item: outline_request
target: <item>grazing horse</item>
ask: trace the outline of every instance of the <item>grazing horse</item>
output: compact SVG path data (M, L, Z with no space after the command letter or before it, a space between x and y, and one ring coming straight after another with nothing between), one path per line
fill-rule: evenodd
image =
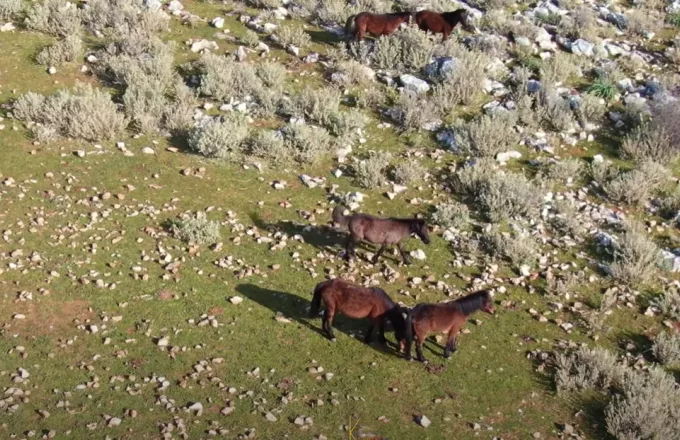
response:
M422 353L422 346L429 333L436 332L448 333L448 337L444 352L444 357L449 358L451 353L456 351L456 337L466 322L469 315L480 309L490 314L494 313L493 299L487 290L481 290L454 301L436 304L418 304L407 314L406 325L407 340L406 347L406 359L411 361L411 349L414 336L416 341L416 349L418 361L427 362Z
M340 312L351 318L370 318L370 324L364 340L369 344L373 338L374 329L377 325L379 332L379 340L383 345L386 341L385 336L385 319L390 321L395 331L395 336L400 346L400 351L404 348L406 341L406 323L400 307L389 297L385 291L379 288L367 288L339 279L322 281L315 288L310 310L310 317L317 317L323 300L325 310L322 327L331 341L336 341L332 327L333 318L336 312Z
M470 12L462 8L451 12L439 13L427 10L422 11L415 13L415 21L421 30L434 33L442 33L443 37L442 41L445 41L456 26L460 23L468 32L476 32L477 30L473 23L472 16Z
M348 44L351 39L356 39L356 41L361 41L367 32L373 36L389 35L395 32L402 23L408 23L412 16L412 12L403 12L383 14L374 14L367 12L362 12L358 14L350 16L346 21L345 32L345 37Z
M336 206L333 211L332 216L334 223L349 229L349 236L346 246L345 259L350 260L355 254L355 247L359 241L365 241L374 244L382 245L374 257L373 264L377 263L387 246L396 245L402 257L404 264L410 264L410 258L401 245L402 240L414 233L426 244L430 244L428 229L424 220L413 218L391 218L385 219L359 213L351 215L344 215L345 208L341 206Z

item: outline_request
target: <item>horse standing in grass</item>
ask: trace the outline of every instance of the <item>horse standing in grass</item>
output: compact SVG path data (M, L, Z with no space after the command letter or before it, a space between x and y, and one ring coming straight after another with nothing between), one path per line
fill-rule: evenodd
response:
M414 233L426 244L430 244L428 229L424 220L415 218L391 218L385 219L359 213L351 215L344 215L345 208L341 206L336 206L333 211L332 216L334 223L347 227L349 231L349 236L346 246L345 259L350 260L355 254L355 247L359 241L365 241L374 244L382 245L374 257L373 264L377 263L387 246L396 245L402 257L404 264L410 264L410 258L401 245L402 240Z
M380 343L385 344L385 319L389 320L394 328L396 338L400 346L400 351L404 348L406 341L406 323L400 307L389 297L385 291L379 288L368 288L353 284L340 279L322 281L315 288L310 310L310 317L317 317L322 301L325 309L322 327L331 341L336 341L332 327L333 318L336 312L340 312L351 318L370 318L370 324L364 340L369 344L373 338L375 327L378 327Z
M440 332L447 333L448 337L443 356L448 359L452 352L456 352L456 337L466 322L469 315L480 309L490 314L494 313L493 299L487 290L481 290L454 301L436 304L418 304L408 313L406 321L406 333L407 337L406 348L406 359L411 361L411 349L414 336L416 341L417 359L422 362L427 362L422 353L422 346L427 336L433 332Z
M367 12L362 12L358 14L350 16L346 21L345 32L345 37L348 44L352 38L359 42L363 39L366 33L375 36L389 35L395 32L401 24L409 22L412 16L412 12L403 12L383 14L375 14Z
M473 19L471 13L465 9L461 8L452 12L437 13L437 12L426 10L415 13L415 22L421 30L434 33L442 33L443 37L442 42L446 40L457 25L462 24L463 28L470 32L476 32L477 30L473 23Z

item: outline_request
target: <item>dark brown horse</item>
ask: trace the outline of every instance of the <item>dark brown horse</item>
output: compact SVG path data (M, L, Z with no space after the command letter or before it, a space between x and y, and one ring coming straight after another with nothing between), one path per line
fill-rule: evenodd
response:
M426 10L415 13L415 21L421 30L434 33L442 33L443 37L442 41L445 41L453 30L458 24L462 24L463 28L470 32L478 31L474 25L471 13L465 9L461 8L452 12L437 13L437 12Z
M345 32L345 38L348 43L352 39L356 39L356 41L361 41L367 33L373 36L378 36L389 35L395 32L401 24L408 23L412 16L412 12L403 12L383 14L375 14L367 12L362 12L358 14L350 16L346 21Z
M490 314L494 313L493 299L487 290L483 290L471 294L457 300L438 304L418 304L407 314L406 325L407 340L406 349L406 359L411 360L411 345L415 336L417 359L422 362L427 362L422 353L422 346L429 333L436 332L448 333L448 337L444 352L444 357L449 358L451 353L456 351L456 337L466 322L469 315L480 309Z
M331 324L334 316L338 311L351 318L370 318L370 324L365 337L365 343L371 343L376 325L379 330L379 340L383 345L386 341L385 336L385 319L389 320L395 331L395 336L400 346L400 351L404 348L406 341L406 323L400 307L389 297L385 291L379 288L367 288L339 279L322 281L315 288L310 310L310 317L317 317L322 301L325 309L322 328L332 341L336 341Z
M349 236L346 246L345 259L350 260L355 254L355 247L359 241L365 241L374 244L382 245L374 257L373 264L377 262L387 246L396 245L405 264L410 264L410 258L401 245L402 240L414 233L426 244L430 244L428 229L424 220L413 218L391 218L385 219L359 213L351 215L344 215L345 208L341 206L336 206L333 211L332 216L334 223L349 229Z

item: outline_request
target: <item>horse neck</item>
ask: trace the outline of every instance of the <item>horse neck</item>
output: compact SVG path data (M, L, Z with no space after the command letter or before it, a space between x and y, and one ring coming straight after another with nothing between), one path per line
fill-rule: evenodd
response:
M386 317L391 323L395 331L401 331L405 329L405 321L398 306L394 305L393 307L386 312Z
M484 302L484 297L480 296L475 296L471 298L464 297L460 300L456 301L457 305L459 306L461 311L466 317L479 310L482 306Z
M441 15L444 19L449 25L453 26L461 22L462 21L460 9L455 11L442 13Z

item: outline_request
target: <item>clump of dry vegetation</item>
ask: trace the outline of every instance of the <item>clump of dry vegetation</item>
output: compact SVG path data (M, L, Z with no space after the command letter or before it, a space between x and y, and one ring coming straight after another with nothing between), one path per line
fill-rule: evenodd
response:
M380 187L386 182L385 173L391 161L391 157L388 153L380 152L371 154L368 158L362 160L355 164L354 171L355 182L360 186L364 188L371 189Z
M455 130L455 137L457 145L464 153L484 157L492 157L501 152L506 151L517 146L520 140L520 135L515 131L514 126L515 119L513 114L503 114L495 116L484 115L462 126Z
M261 80L258 77L255 70L251 65L244 63L238 63L230 58L218 56L211 53L206 53L198 62L198 67L201 72L199 92L203 95L212 97L222 101L226 101L242 98L247 95L251 95L260 90L262 86Z
M278 38L279 43L284 47L294 46L299 48L303 48L307 46L311 43L311 38L308 33L304 31L301 27L287 25L289 26L279 26L275 34Z
M635 169L617 174L610 174L609 180L603 184L603 188L609 198L615 201L624 202L631 204L642 204L648 201L654 191L656 191L663 187L670 179L672 175L669 170L655 162L648 160L643 161Z
M0 0L0 21L8 21L20 13L23 9L22 0Z
M613 262L611 266L611 273L614 279L631 286L637 286L646 284L653 280L657 273L660 262L660 250L656 244L649 238L643 228L637 224L630 224L613 245Z
M432 219L434 223L445 228L453 228L460 229L466 226L470 221L469 214L469 210L466 205L456 202L450 202L437 205L435 211L432 215Z
M204 122L193 129L189 135L188 139L188 143L191 148L198 153L206 157L235 160L240 159L243 152L244 142L248 134L248 126L244 114L234 112L227 115L222 119L210 119Z
M63 37L70 35L78 34L81 26L81 14L75 3L68 2L64 0L46 0L34 3L27 11L25 23L28 28L34 30L56 36Z
M407 70L416 71L422 68L429 62L434 50L434 43L425 32L420 31L417 26L409 26L388 37L383 36L377 39L374 48L371 59L376 68L394 70Z
M655 357L661 364L668 365L673 365L680 362L680 335L674 333L662 332L655 338L652 350Z
M124 130L128 122L122 113L118 112L117 106L112 102L110 94L102 90L94 88L88 84L80 84L71 92L63 90L54 95L45 96L31 92L19 98L14 105L13 113L15 117L28 123L31 130L39 141L51 141L62 137L90 141L110 139Z
M537 260L538 245L533 238L525 234L513 234L500 232L496 229L492 229L484 233L480 239L480 243L483 249L494 258L500 259L504 259L511 263L515 268L519 268L523 265L532 266Z
M486 76L484 71L489 62L489 58L481 52L473 50L462 49L456 56L457 59L454 73L445 77L441 82L434 87L432 98L439 111L443 115L447 115L455 105L462 104L466 105L471 104L473 99L482 89L482 83Z
M292 159L301 164L313 164L318 162L328 154L333 144L329 133L324 128L307 125L289 124L282 129L283 134L290 152Z
M601 348L590 349L586 347L582 347L571 353L558 353L555 358L555 381L558 392L569 392L593 389L608 389L613 386L620 386L624 378L625 369L608 350Z
M411 184L423 181L427 173L427 169L421 164L419 160L412 158L401 161L396 165L392 171L392 175L395 182L405 185Z
M417 131L427 124L437 120L437 111L431 101L422 99L422 96L411 90L405 90L400 93L395 107L392 110L392 116L405 131Z
M79 35L75 34L70 34L40 51L36 57L38 63L43 65L58 66L64 63L73 62L81 56L83 49L83 43Z
M217 243L221 238L219 222L209 220L204 212L197 212L195 216L189 215L184 215L179 218L169 222L170 230L174 237L182 241L193 244L212 244Z
M299 116L303 117L310 121L317 123L324 126L330 126L333 122L335 117L339 111L339 108L341 95L340 91L334 88L327 87L319 89L304 88L300 93L293 98L293 112Z

